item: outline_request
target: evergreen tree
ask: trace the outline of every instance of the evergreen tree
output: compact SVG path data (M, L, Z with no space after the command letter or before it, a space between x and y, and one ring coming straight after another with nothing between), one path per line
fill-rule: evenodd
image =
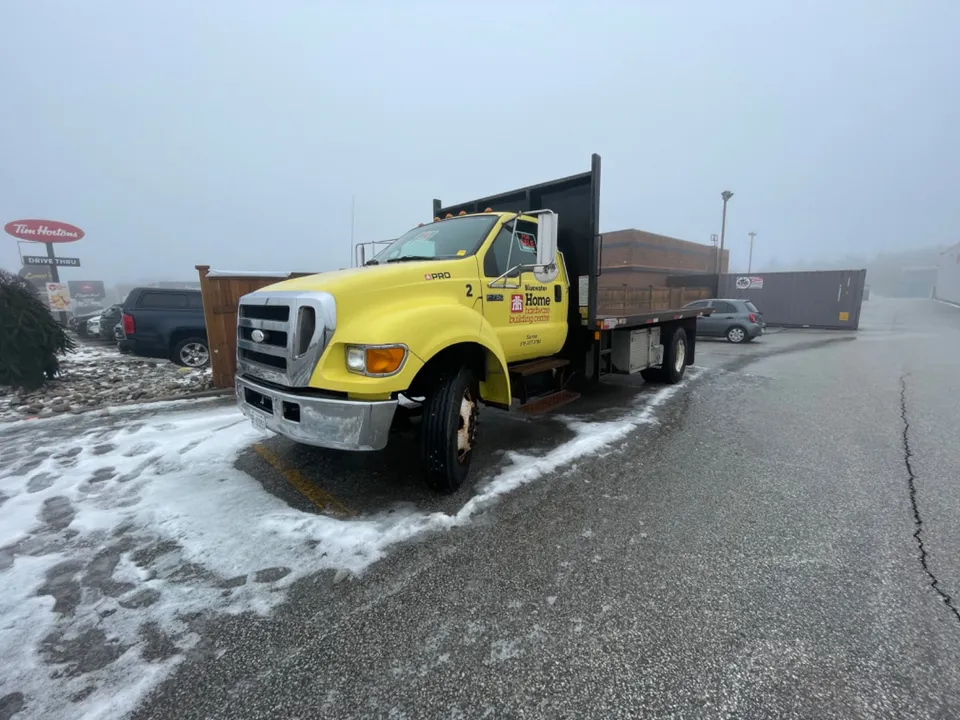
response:
M56 321L35 287L26 280L16 275L0 270L0 386L12 386L34 391L59 373L58 353L70 352L77 346Z

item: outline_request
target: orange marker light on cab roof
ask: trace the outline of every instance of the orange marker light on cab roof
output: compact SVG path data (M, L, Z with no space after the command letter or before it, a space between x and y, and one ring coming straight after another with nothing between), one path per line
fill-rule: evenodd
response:
M433 219L434 222L438 222L442 219L438 216L437 216L433 218Z
M459 216L463 216L467 214L465 210L461 210L458 214Z
M489 208L489 207L484 210L485 213L493 212L492 208Z
M452 213L447 213L444 219L448 219L453 217Z
M421 227L425 224L422 222L420 223L418 223L417 227Z

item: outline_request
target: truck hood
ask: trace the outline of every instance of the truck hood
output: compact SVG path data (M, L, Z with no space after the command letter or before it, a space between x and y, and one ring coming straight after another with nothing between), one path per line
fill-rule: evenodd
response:
M324 291L333 294L335 298L345 295L355 297L413 285L421 285L436 279L467 277L477 277L476 257L425 261L415 261L368 266L322 273L287 280L265 287L263 291L302 291L307 292ZM450 277L442 274L450 272Z

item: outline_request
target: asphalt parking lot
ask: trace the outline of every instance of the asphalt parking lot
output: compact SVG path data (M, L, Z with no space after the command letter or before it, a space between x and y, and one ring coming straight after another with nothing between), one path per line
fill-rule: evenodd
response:
M638 377L605 379L604 384L561 410L559 414L529 418L520 413L485 410L479 432L480 447L471 470L477 482L452 496L439 496L425 487L420 476L414 434L398 434L384 452L371 454L332 451L299 445L279 436L268 438L241 453L237 466L260 480L268 491L306 512L318 512L337 517L350 517L386 511L400 503L413 505L422 511L455 513L476 495L477 486L496 476L513 453L541 455L574 438L569 421L598 422L614 420L656 393L659 388L649 386ZM758 358L822 347L832 343L853 340L856 334L813 330L793 331L776 328L767 336L752 344L736 345L710 338L700 342L697 368L690 373L697 379L728 368L733 371Z
M960 354L960 309L927 301L874 300L865 304L859 333L784 331L743 347L705 340L698 349L698 372L672 393L631 381L610 384L560 417L532 420L485 412L475 485L442 499L421 489L412 452L399 441L379 455L355 455L300 448L277 438L247 438L225 410L222 424L239 450L236 478L201 462L186 482L259 487L264 516L294 523L272 522L283 541L259 531L257 509L223 494L221 556L167 566L156 560L156 507L113 531L143 569L168 574L189 615L180 633L144 635L142 656L162 658L165 674L132 704L137 718L393 717L693 717L940 718L960 716L960 484L956 359ZM184 555L212 543L205 506L178 537ZM81 572L78 585L127 598L98 564ZM0 717L30 717L30 703L0 683ZM246 552L261 561L257 571L226 577ZM239 591L258 587L254 605L235 606ZM54 507L44 506L51 527L63 526ZM54 661L71 652L68 634L65 649L47 648ZM108 648L109 637L87 636L94 647ZM128 455L144 445L130 439ZM336 544L337 558L321 558Z
M143 707L138 717L163 717L174 707L192 717L312 717L946 717L960 713L960 622L951 593L960 589L960 536L958 532L960 454L954 441L959 412L948 394L960 349L960 309L919 301L879 301L867 305L860 333L786 332L744 347L705 341L700 355L704 374L664 405L658 425L640 427L613 448L587 456L503 498L469 526L404 544L357 580L333 585L330 573L302 583L272 620L254 623L237 619L213 623L210 634L230 650L221 664L184 668ZM421 492L402 449L390 459L298 451L273 440L275 456L359 514L402 499L430 511L455 512L470 494L439 500ZM498 417L484 427L484 446L496 450L478 470L481 477L495 473L503 453L532 446L544 451L563 442L569 429L555 420L527 422ZM606 407L625 408L651 388L628 385L607 389ZM922 518L923 559L914 534L918 528L911 488ZM239 461L249 471L258 461L251 453ZM910 468L903 445L907 418ZM271 465L259 477L283 475Z

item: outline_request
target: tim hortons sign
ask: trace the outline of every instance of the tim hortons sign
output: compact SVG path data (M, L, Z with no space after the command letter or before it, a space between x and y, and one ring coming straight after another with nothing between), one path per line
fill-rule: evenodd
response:
M84 231L73 225L57 221L30 219L9 222L4 227L4 231L20 240L47 243L65 243L78 241L85 236Z

